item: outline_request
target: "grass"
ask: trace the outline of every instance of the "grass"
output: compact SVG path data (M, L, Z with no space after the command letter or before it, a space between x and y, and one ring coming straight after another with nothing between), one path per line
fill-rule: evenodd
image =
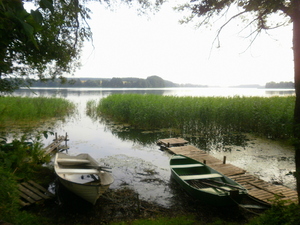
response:
M99 102L91 101L87 103L87 112L91 117L100 116L107 116L117 121L127 123L139 128L148 129L170 128L179 129L184 133L189 134L203 134L213 132L245 132L254 133L271 138L288 139L292 137L293 112L294 108L295 97L291 96L287 97L188 97L163 96L159 95L121 94L114 94L100 100Z
M0 97L0 121L1 127L5 127L10 126L16 124L25 124L34 123L38 122L42 120L46 120L54 118L60 118L73 113L75 109L75 105L67 100L62 98L57 98L39 97L35 98L27 97L12 97Z
M214 222L209 223L205 222L202 222L198 220L191 215L192 216L178 216L173 218L163 217L164 216L160 217L146 219L142 219L136 220L129 222L123 222L111 223L111 225L238 225L238 223L225 222L221 220L217 220Z
M159 225L190 225L201 224L196 222L196 221L197 220L192 217L182 216L177 216L179 217L172 218L162 217L147 219L143 219L137 220L130 222L120 222L110 224L112 225L129 225L127 224L134 225L150 225L154 224Z
M20 210L19 198L18 183L20 180L24 181L35 178L37 174L41 173L44 169L43 164L50 161L50 157L44 157L44 152L42 149L41 136L37 136L33 138L24 135L19 139L15 139L11 142L7 143L6 138L0 138L0 220L1 220L15 224L20 224L24 225L29 224L44 224L40 221L44 219L30 213ZM45 182L45 175L42 180Z

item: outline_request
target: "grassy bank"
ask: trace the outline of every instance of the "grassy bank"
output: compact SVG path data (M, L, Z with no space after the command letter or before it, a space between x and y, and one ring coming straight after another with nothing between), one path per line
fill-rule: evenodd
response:
M47 168L42 166L44 162L48 162L50 158L45 158L40 134L37 134L35 137L24 135L10 142L4 137L0 137L0 222L5 221L15 225L20 224L24 225L29 224L45 224L44 218L38 216L30 213L20 208L19 199L18 182L25 181L32 179L44 186L48 185L54 178L50 177L53 173ZM60 98L55 98L39 97L35 98L25 97L0 97L0 128L6 129L13 127L26 128L33 127L46 121L53 119L61 119L73 113L75 109L75 105L67 100Z
M59 118L67 115L73 112L75 108L75 105L67 100L62 98L57 98L39 97L35 98L25 97L0 97L0 126L4 127L16 124L36 123L42 120L46 120L54 118Z
M42 150L41 135L34 137L24 135L19 139L14 139L13 141L8 143L4 137L0 138L0 222L5 221L15 225L20 224L42 224L43 218L34 215L22 210L19 203L19 196L18 183L22 181L34 180L41 184L48 184L50 179L54 179L46 176L45 174L49 174L48 169L42 166L45 162L50 162L50 157L44 157L44 151Z
M203 134L213 132L217 133L234 132L245 132L256 133L271 138L287 139L292 137L292 130L293 114L295 97L291 96L287 97L209 97L183 97L152 95L126 94L115 94L102 99L98 102L88 102L87 107L87 111L91 116L96 115L103 115L108 116L115 120L133 125L137 127L147 129L170 128L180 129L183 133L192 134Z

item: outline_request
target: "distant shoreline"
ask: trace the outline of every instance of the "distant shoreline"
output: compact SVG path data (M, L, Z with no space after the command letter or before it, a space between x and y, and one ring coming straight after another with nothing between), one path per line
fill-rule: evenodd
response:
M147 79L129 77L125 78L76 78L56 79L52 80L50 79L45 81L30 79L24 80L32 87L52 87L67 88L71 87L78 88L224 88L221 86L213 86L198 84L193 84L189 83L185 84L178 84L171 81L165 80L158 76L154 75L146 78ZM247 88L270 89L294 89L294 82L278 82L280 83L273 82L269 82L265 85L253 84L244 84L232 86L226 86L229 88Z

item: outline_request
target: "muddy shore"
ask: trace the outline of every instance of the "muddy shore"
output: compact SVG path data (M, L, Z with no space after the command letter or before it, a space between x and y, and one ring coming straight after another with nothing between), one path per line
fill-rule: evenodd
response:
M136 192L126 186L116 190L110 189L102 196L98 200L96 204L92 205L65 189L62 185L58 185L58 191L53 199L29 207L24 209L47 220L47 224L58 224L62 225L77 224L85 224L96 225L109 224L113 222L129 222L138 219L154 219L158 217L166 217L171 218L179 216L189 216L200 222L198 224L205 224L221 220L227 223L246 224L249 220L255 216L257 212L246 210L238 206L224 207L220 207L208 206L198 201L196 201L189 196L181 189L175 187L174 204L169 207L165 207L150 201L141 200ZM176 185L175 181L169 185Z

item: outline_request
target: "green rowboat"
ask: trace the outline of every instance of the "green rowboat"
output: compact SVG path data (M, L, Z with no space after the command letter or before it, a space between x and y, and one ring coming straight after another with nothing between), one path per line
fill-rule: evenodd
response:
M170 161L171 174L172 176L188 194L194 198L198 199L204 204L223 206L230 205L238 204L247 194L247 190L242 186L229 178L206 165L198 161L182 155L174 155Z

